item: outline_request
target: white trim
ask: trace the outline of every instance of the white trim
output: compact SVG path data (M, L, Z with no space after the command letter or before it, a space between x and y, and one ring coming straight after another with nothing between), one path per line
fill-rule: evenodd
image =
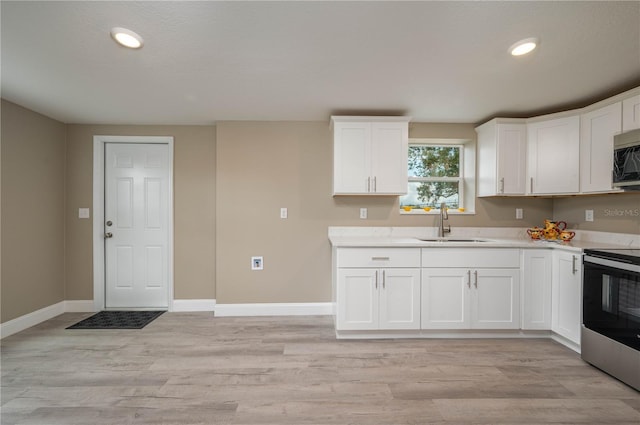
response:
M93 139L94 160L93 165L93 271L94 311L100 311L105 308L104 255L104 225L104 143L135 143L158 144L169 144L169 183L168 194L169 198L168 219L168 255L169 261L167 273L168 295L168 311L173 311L173 298L174 290L173 271L174 263L173 242L174 234L173 211L174 207L173 196L173 171L174 138L170 136L114 136L96 135Z
M177 299L173 301L173 312L214 312L216 305L216 299Z
M214 310L215 316L219 317L232 316L285 316L308 315L333 315L333 303L329 302L324 303L267 303L245 304L216 304Z
M94 305L94 300L64 300L65 305L64 310L65 313L88 312L96 312Z
M19 332L62 314L65 312L65 301L60 302L43 308L19 317L4 323L0 324L0 338L4 338Z

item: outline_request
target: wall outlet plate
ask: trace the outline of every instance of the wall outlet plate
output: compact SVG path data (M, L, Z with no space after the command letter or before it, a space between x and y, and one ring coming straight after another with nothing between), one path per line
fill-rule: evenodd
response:
M78 211L78 217L82 219L86 219L90 218L90 209L88 208L79 208Z
M366 219L368 214L367 208L360 208L360 219Z
M285 219L288 218L288 209L286 208L281 208L280 211L280 217L281 219Z
M585 221L589 222L593 222L594 220L594 211L592 210L585 210Z
M254 256L252 257L251 258L251 269L254 270L263 270L264 265L262 256Z
M521 208L516 208L516 219L523 219L523 209Z

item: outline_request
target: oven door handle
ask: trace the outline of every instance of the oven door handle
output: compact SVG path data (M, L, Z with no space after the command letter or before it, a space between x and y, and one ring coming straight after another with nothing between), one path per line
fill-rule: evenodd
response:
M623 270L636 273L640 273L640 265L636 265L602 258L592 256L588 255L585 255L584 260L585 264L589 263L609 267L615 269Z

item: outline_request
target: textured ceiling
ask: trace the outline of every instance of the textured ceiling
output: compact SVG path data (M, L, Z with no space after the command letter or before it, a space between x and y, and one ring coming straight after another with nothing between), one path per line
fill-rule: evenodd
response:
M495 116L525 116L583 104L640 84L640 1L566 2L552 1L530 2L210 2L104 2L20 2L1 1L1 97L67 123L208 124L224 120L327 120L334 113L376 114L381 113L405 114L420 122L480 122ZM114 25L133 29L146 40L143 48L134 52L113 43L108 33ZM539 36L541 46L530 57L512 58L506 51L517 39Z

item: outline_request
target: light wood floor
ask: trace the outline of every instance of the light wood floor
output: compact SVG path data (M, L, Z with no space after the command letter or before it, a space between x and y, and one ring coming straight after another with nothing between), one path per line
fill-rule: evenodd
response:
M209 424L640 424L640 393L583 362L577 354L550 340L383 340L349 341L334 339L331 317L217 318L205 313L166 313L142 330L96 331L63 329L89 314L65 314L40 325L2 340L2 424L88 425L145 424L164 425Z

